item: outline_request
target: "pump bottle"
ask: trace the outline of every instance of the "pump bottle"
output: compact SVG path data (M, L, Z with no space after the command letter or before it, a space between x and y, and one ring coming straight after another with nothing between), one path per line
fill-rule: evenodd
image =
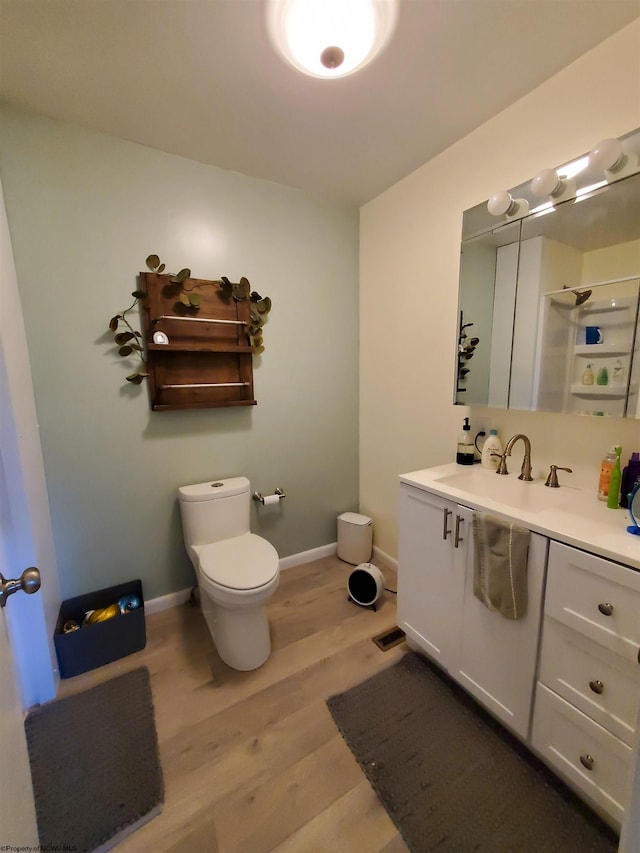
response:
M462 430L458 436L457 446L456 463L463 465L473 465L475 457L475 448L474 443L471 437L469 418L465 418Z
M496 429L491 429L489 435L486 439L482 448L481 461L482 467L492 470L497 470L503 450L501 441L498 437Z
M615 461L616 455L616 450L613 446L607 453L601 462L598 489L598 499L602 501L606 502L608 498L611 476Z

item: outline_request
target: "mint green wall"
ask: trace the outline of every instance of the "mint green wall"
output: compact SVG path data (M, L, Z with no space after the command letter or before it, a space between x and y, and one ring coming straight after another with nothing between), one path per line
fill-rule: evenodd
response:
M192 569L184 552L176 493L178 485L245 474L254 488L269 494L279 485L288 495L278 507L258 508L252 501L252 529L268 538L283 557L336 541L336 514L358 508L358 307L358 211L340 207L289 188L232 173L75 127L0 106L0 163L31 362L63 598L140 576L147 599L192 585ZM265 328L265 353L253 360L257 407L176 412L150 412L146 388L126 384L127 369L105 331L109 318L127 306L147 254L157 253L172 271L188 265L196 278L247 277L256 291L272 298L273 308Z

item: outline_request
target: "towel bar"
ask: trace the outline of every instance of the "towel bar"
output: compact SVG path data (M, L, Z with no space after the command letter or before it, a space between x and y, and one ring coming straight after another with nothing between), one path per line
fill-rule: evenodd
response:
M192 383L168 384L160 385L160 390L191 388L207 388L230 387L240 387L247 386L251 383L245 382L228 382L224 383Z
M175 315L167 315L165 314L153 319L154 324L164 320L177 320L191 322L196 322L214 324L222 324L247 325L247 322L242 320L234 320L211 318L192 317Z

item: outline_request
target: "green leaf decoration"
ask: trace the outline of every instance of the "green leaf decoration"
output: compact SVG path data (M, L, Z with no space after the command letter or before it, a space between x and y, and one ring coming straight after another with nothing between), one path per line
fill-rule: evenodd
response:
M264 346L259 346L253 349L254 354L261 354L265 350Z
M133 291L131 295L135 298L138 299L142 299L146 298L146 294L145 292L140 290L135 290L137 291Z
M250 301L253 302L259 302L262 298L259 293L258 293L254 291L250 293Z
M164 272L165 268L166 265L163 263L157 268L157 273L161 274L162 273Z
M122 319L121 315L114 315L109 322L109 327L110 331L114 332L118 329L119 320Z
M179 282L183 282L187 279L191 277L191 270L187 268L184 268L177 273L175 277Z
M193 307L200 307L202 299L200 294L190 293L188 297L189 304Z
M130 345L132 349L138 352L142 352L143 348L136 342L137 343L133 343Z
M263 338L262 334L258 333L250 336L250 340L251 346L255 349L263 344Z
M271 299L269 297L265 297L265 298L261 300L256 304L257 311L261 314L267 314L270 312L272 305Z
M250 292L250 284L246 278L242 278L239 283L233 285L233 298L237 301L242 301L248 297Z
M140 372L136 372L125 377L127 381L137 385L140 385L144 378L145 378L149 375L146 373Z
M191 305L190 300L189 294L183 292L181 293L180 293L178 298L179 302L188 307Z
M129 355L133 352L133 350L132 346L128 345L124 345L119 348L118 352L121 357L125 357Z
M231 288L232 284L229 279L225 276L221 276L220 283L223 288Z
M146 263L149 269L156 271L160 265L160 260L157 254L150 254L146 259Z
M114 339L116 344L120 346L126 343L134 338L134 334L128 331L126 332L122 332L117 334Z

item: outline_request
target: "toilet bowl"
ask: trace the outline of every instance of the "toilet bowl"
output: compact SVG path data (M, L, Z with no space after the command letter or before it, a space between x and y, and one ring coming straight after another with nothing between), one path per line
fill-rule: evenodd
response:
M266 603L279 584L279 558L276 550L268 541L250 532L249 526L251 493L249 480L244 476L180 487L178 491L185 545L196 571L202 610L218 653L225 663L237 670L246 671L258 668L269 658L271 645Z

